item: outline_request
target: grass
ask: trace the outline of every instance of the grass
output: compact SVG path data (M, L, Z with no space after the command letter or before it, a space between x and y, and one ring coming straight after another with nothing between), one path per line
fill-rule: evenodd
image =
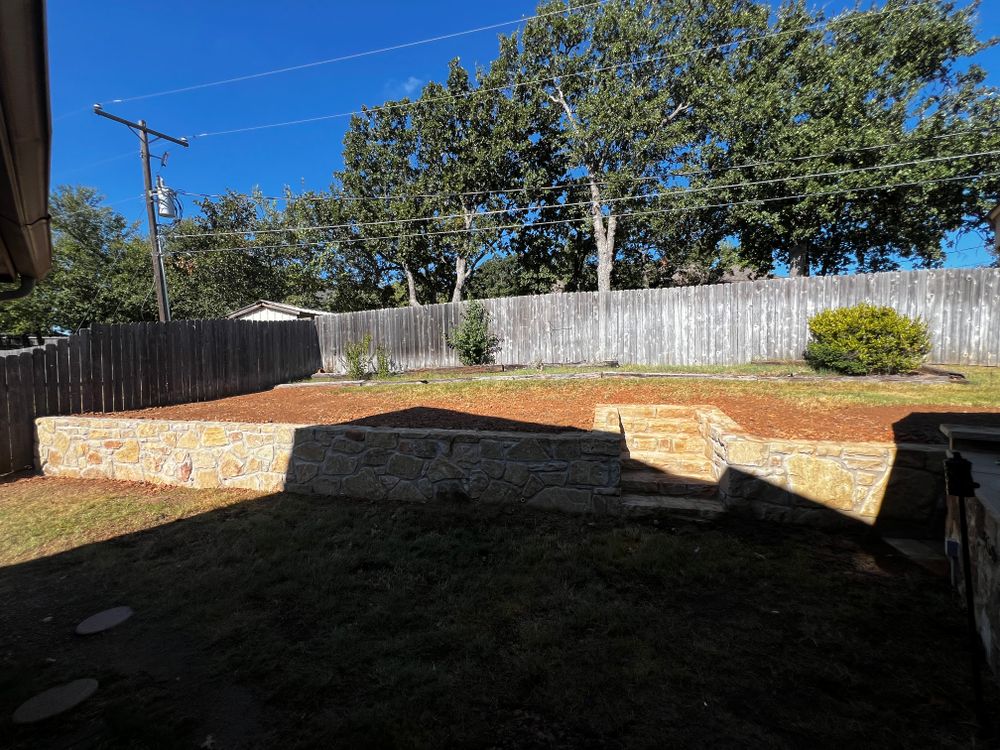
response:
M997 407L1000 403L1000 368L982 367L967 367L962 370L968 379L965 383L942 382L882 382L865 380L851 381L793 381L686 380L682 379L629 381L624 379L569 381L553 381L551 387L572 390L589 390L632 382L642 386L662 390L667 401L671 394L705 394L706 404L713 393L760 395L787 400L791 403L822 403L878 406L901 405L929 405L971 407ZM513 395L519 391L548 387L536 381L490 381L450 383L445 378L438 382L412 385L413 391L433 396L474 393L477 388L494 394L504 390ZM392 386L392 393L398 393L407 386ZM366 390L380 386L365 386ZM734 372L730 367L725 372Z
M839 380L824 381L786 382L782 381L670 380L659 384L665 392L722 392L759 394L784 398L792 402L811 402L817 399L822 402L877 406L930 404L942 406L993 407L1000 405L1000 368L992 367L966 366L957 369L968 378L966 383L880 382L860 379L855 382ZM782 364L754 364L735 366L676 367L666 366L624 366L621 371L736 375L764 375L781 376L802 375L843 377L835 373L815 370L804 364L791 362ZM468 373L406 373L392 376L389 380L410 380L417 376L430 382L412 386L428 394L456 392L483 387L491 389L502 388L515 392L520 388L536 388L538 381L513 381L448 383L457 378L468 377ZM539 374L568 374L607 371L607 368L565 367L547 367L543 370L527 369L477 375L486 378L501 376ZM576 387L585 388L594 387L585 381ZM377 380L365 388L379 387ZM431 391L428 386L435 386L440 391ZM394 385L394 389L406 386Z
M0 703L6 715L32 692L77 676L94 675L102 684L96 697L62 719L35 727L3 727L11 748L62 746L82 740L95 747L195 747L211 738L218 747L610 748L709 747L970 747L972 740L961 613L952 592L865 538L746 523L667 527L485 508L318 500L282 494L256 498L240 493L34 479L3 484L0 505ZM134 619L101 637L76 639L72 626L90 613L122 603L136 608Z

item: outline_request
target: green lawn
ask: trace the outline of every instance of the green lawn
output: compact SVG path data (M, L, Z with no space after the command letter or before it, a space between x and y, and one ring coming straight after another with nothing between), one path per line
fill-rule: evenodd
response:
M209 747L300 747L389 748L972 747L962 614L952 591L865 537L734 521L712 525L627 525L608 520L469 507L356 502L80 482L33 479L0 485L0 703L5 716L33 692L78 676L95 676L102 682L98 695L66 717L36 727L1 727L9 747ZM84 616L123 603L136 609L135 618L105 635L80 640L71 631Z

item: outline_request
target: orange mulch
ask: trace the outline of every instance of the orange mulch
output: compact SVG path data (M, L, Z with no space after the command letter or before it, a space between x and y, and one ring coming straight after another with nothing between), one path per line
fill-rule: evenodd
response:
M145 418L304 424L353 424L377 426L496 430L554 431L591 429L595 405L604 403L711 404L721 409L750 433L773 438L894 442L944 442L937 426L945 421L1000 426L1000 408L963 411L953 406L882 406L844 405L818 399L803 398L801 391L795 400L767 394L767 384L755 383L753 388L741 388L716 381L632 381L605 379L535 383L483 382L439 390L434 386L395 386L356 388L311 386L279 389L212 401L146 409L118 415Z

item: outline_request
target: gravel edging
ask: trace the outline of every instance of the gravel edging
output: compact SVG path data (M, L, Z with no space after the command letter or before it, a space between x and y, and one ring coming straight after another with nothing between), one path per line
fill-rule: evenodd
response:
M354 387L399 386L494 381L566 380L615 378L650 379L683 379L761 382L774 381L785 382L920 383L934 384L941 383L968 383L964 376L957 373L906 375L860 376L783 375L734 375L702 373L665 373L614 371L601 371L590 373L579 373L524 375L487 375L462 378L422 379L389 381L371 380L317 380L280 384L276 388L325 387Z

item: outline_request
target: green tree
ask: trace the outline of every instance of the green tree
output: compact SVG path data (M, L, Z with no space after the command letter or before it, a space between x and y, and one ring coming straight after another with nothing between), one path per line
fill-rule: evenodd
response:
M499 78L496 73L477 72L475 84L456 58L451 62L446 86L431 81L424 89L411 115L418 138L416 160L422 191L433 196L436 233L431 239L437 256L453 266L452 302L461 301L465 284L483 259L503 252L507 235L500 227L511 220L507 213L516 197L504 193L518 174L515 123L511 102L496 89Z
M719 83L726 70L724 54L691 55L693 47L717 47L733 39L752 5L750 1L668 0L642 2L617 0L563 14L554 12L572 6L560 0L541 3L537 11L549 15L529 21L519 35L502 41L498 64L506 68L509 82L520 92L515 95L545 118L538 126L539 137L552 144L563 183L578 182L585 190L572 194L572 203L581 204L589 219L596 251L598 291L609 291L623 227L631 214L652 202L665 169L678 162L702 130L709 113L699 106L708 90Z
M201 215L178 222L164 231L167 273L173 317L192 319L221 317L258 299L305 302L317 299L329 283L322 275L325 248L313 231L299 229L321 214L305 213L304 205L311 203L306 196L291 208L279 209L277 201L265 198L257 191L250 195L229 191L216 199L206 198L199 203Z
M786 263L794 274L839 273L849 269L875 271L896 268L902 258L930 267L943 261L942 243L949 233L982 224L984 213L1000 186L996 177L931 183L927 181L991 171L996 156L962 157L954 156L1000 148L1000 104L979 66L964 64L966 58L994 43L977 41L973 24L978 2L959 9L944 1L891 0L877 12L850 12L833 20L809 11L801 0L783 3L774 24L768 27L763 13L754 34L776 33L782 35L739 46L730 55L733 74L729 85L717 89L714 121L708 138L690 151L690 169L704 170L689 183L707 191L700 194L702 203L743 203L730 208L722 224L738 241L741 258L762 272ZM892 190L876 186L922 182L926 184Z
M340 213L351 226L337 233L356 265L383 268L401 275L406 285L408 305L420 306L420 288L429 285L424 272L433 264L427 230L431 222L425 218L433 212L435 205L421 194L420 171L417 165L417 135L408 111L408 99L387 104L388 108L369 111L353 116L344 140L344 167L336 176L339 183L339 193L331 199L341 204Z
M152 272L148 244L133 225L112 208L102 205L104 199L95 188L63 185L58 187L50 198L53 239L52 271L29 296L0 306L0 331L7 333L28 333L41 335L70 332L95 322L120 322L155 319L155 301L152 295Z

